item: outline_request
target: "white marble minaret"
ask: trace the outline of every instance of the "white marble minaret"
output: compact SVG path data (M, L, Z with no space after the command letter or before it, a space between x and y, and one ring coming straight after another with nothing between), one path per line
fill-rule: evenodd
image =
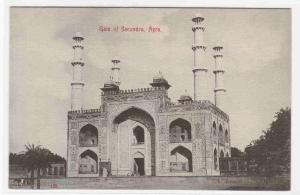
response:
M192 47L192 48L194 52L194 66L192 70L193 70L194 78L194 99L195 101L204 100L208 100L209 92L210 91L208 85L208 71L205 52L206 48L204 41L203 36L205 29L203 25L204 18L200 16L197 16L191 20L195 23L193 24L192 30L194 33L194 43Z
M215 46L214 48L213 46L214 53L213 55L215 64L215 68L213 72L215 75L215 87L214 91L215 101L215 105L220 108L223 109L223 97L226 91L223 84L223 76L225 72L222 66L222 60L223 56L221 50L222 52L223 47L221 46Z
M73 48L74 50L74 55L73 60L71 63L73 67L73 79L71 83L71 110L81 110L82 108L83 94L83 90L84 84L82 76L82 69L84 65L84 63L82 59L82 53L84 46L83 48L82 42L84 39L81 33L77 32L73 38L74 42Z
M120 79L120 74L119 76L120 68L119 66L120 60L117 59L117 57L113 57L115 58L112 61L113 65L111 69L112 71L112 80L118 87L121 84Z

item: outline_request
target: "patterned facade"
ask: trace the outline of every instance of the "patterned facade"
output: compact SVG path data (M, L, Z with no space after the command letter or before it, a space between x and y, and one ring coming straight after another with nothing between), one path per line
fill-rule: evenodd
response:
M68 153L67 176L72 177L82 177L101 176L101 165L107 163L111 164L111 175L132 175L135 170L135 163L134 159L144 159L144 168L140 174L163 176L188 175L194 176L209 175L219 175L219 157L230 156L230 133L229 116L209 101L185 101L176 103L172 103L168 95L168 89L161 87L152 87L133 90L123 90L107 91L102 93L102 106L98 109L71 111L68 114ZM96 139L92 140L92 136L86 138L91 140L91 144L80 144L81 133L89 126L96 131L95 135ZM179 125L187 122L191 129L185 129L190 132L190 137L185 133L175 132L176 135L172 135L171 124L177 120ZM90 159L96 158L94 168L86 173L80 172L80 166L85 158ZM134 136L133 132L136 127L141 127L144 132L144 141L140 143L132 141ZM183 162L172 162L172 154L177 151L183 158ZM181 168L184 164L190 164L191 169ZM177 135L184 139L171 139ZM89 158L81 154L86 153ZM188 162L184 161L185 156Z
M230 128L228 115L220 109L220 101L225 91L222 85L220 74L216 74L214 90L208 88L207 82L208 67L204 60L206 47L203 41L203 33L205 29L203 25L204 17L197 16L193 20L194 44L192 48L194 53L194 66L192 70L194 77L194 99L187 94L181 96L177 103L173 103L168 95L169 85L167 80L161 75L154 77L150 88L145 88L124 90L120 90L119 67L120 60L113 59L112 75L109 81L103 84L101 98L101 104L98 108L87 110L82 109L82 93L84 85L82 78L82 69L84 65L82 57L83 46L81 42L85 39L78 32L74 37L74 50L72 92L71 111L68 112L68 138L67 177L94 177L114 175L119 176L145 175L160 176L191 176L220 175L219 164L219 158L230 156ZM221 67L221 47L217 47L218 51L215 69L223 75L224 71ZM209 92L215 92L215 103L205 100Z

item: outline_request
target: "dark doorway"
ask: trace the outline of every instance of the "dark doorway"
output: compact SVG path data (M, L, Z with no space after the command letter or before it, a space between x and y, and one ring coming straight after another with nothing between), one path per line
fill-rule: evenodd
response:
M144 162L144 158L134 158L135 163L134 164L134 171L135 175L143 176L145 175Z

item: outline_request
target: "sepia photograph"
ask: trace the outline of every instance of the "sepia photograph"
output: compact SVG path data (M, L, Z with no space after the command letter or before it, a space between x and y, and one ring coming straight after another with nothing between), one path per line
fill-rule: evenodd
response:
M8 188L16 192L23 190L55 190L60 189L93 190L187 190L268 191L291 191L291 123L292 13L290 8L166 7L38 7L11 6L9 11L9 114L8 173Z

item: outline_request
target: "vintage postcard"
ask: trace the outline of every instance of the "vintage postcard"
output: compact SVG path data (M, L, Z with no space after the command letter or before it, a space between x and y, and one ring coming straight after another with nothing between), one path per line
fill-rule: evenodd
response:
M291 187L291 44L291 8L277 8L143 7L27 7L10 6L9 14L9 152L8 188L16 191L29 189L135 190L240 190L289 191Z

